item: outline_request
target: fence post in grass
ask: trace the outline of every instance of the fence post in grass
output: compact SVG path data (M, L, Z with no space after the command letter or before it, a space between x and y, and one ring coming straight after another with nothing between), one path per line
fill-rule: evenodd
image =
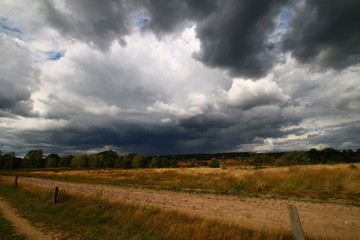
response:
M298 213L297 208L294 206L289 204L288 209L290 220L291 229L295 240L305 240L304 232L303 231Z
M18 180L18 176L15 176L14 186L17 187Z
M59 190L58 187L56 187L54 188L53 199L53 204L56 204L57 203L58 193Z

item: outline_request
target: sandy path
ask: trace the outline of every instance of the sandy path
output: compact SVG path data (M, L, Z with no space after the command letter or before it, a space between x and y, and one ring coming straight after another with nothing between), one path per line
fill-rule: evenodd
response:
M0 198L0 211L5 219L6 219L15 227L15 231L30 240L49 240L54 239L35 228L25 219L19 216L14 212L16 212L8 203L4 201Z
M57 186L62 190L72 193L91 195L97 194L108 200L115 201L123 201L145 205L153 205L161 208L175 210L209 218L214 218L237 223L248 227L262 229L284 229L290 231L290 227L287 206L290 204L296 206L298 209L303 228L306 236L323 237L334 239L360 239L360 208L335 204L323 204L282 200L267 200L207 194L195 194L164 191L160 191L145 189L137 189L125 188L103 185L72 183L33 178L26 178L20 177L18 183L21 185L29 184L43 188L50 188ZM14 177L1 177L13 183Z

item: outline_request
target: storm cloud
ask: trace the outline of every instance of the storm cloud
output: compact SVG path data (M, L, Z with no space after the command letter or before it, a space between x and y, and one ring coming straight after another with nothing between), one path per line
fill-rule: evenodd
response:
M359 136L360 109L359 98L360 84L359 41L359 1L294 1L290 0L252 1L248 0L160 1L143 0L139 1L121 0L94 1L44 0L34 3L23 1L1 1L0 6L0 49L2 54L0 69L0 148L3 152L14 151L21 156L31 149L42 149L47 153L90 153L112 148L120 153L163 154L235 151L280 151L330 147L355 149L360 147Z
M360 59L360 49L359 45L360 39L360 27L358 23L360 22L360 2L355 0L337 1L313 0L308 0L293 9L293 19L289 22L290 29L283 39L283 50L290 51L295 58L302 63L314 63L323 67L329 67L337 69L343 69L353 65L359 63Z

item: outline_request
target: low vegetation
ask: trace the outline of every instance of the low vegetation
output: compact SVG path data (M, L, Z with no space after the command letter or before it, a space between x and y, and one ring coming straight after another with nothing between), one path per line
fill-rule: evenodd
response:
M0 195L8 201L14 206L28 219L34 224L42 226L48 232L58 233L58 239L170 239L174 240L179 239L194 239L198 240L205 239L252 239L256 240L261 239L292 239L291 235L286 232L272 232L256 231L248 229L235 225L213 220L208 220L198 217L190 216L173 211L164 211L158 208L132 205L123 203L112 203L106 202L95 197L89 198L69 195L64 192L60 192L59 204L53 205L51 201L51 192L28 187L24 188L16 188L0 184Z
M261 169L257 170L249 169L242 169L230 168L226 169L212 168L188 168L166 169L133 169L129 170L117 169L87 170L76 170L70 171L66 170L44 171L10 171L0 173L45 178L66 181L89 183L98 183L129 187L136 187L179 191L212 193L237 195L253 197L260 197L301 198L309 200L330 200L335 201L339 200L348 202L354 204L360 204L360 175L359 164L339 164L326 166L322 165L296 166Z

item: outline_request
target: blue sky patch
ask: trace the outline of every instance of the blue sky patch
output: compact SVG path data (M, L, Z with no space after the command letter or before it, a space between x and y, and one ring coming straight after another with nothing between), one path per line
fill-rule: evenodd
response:
M134 23L136 27L140 28L147 23L151 21L150 20L146 18L145 19L140 11L139 13L137 13L133 15Z
M51 60L54 61L58 60L64 56L65 54L65 52L63 51L49 51L44 53L48 56L47 59L47 60Z
M291 11L287 8L283 8L279 16L279 19L278 28L283 29L285 29L288 25L288 23L292 17L292 15Z
M22 34L23 35L22 31L18 28L13 26L4 18L0 18L0 32L4 33L9 36L14 37L21 38Z

